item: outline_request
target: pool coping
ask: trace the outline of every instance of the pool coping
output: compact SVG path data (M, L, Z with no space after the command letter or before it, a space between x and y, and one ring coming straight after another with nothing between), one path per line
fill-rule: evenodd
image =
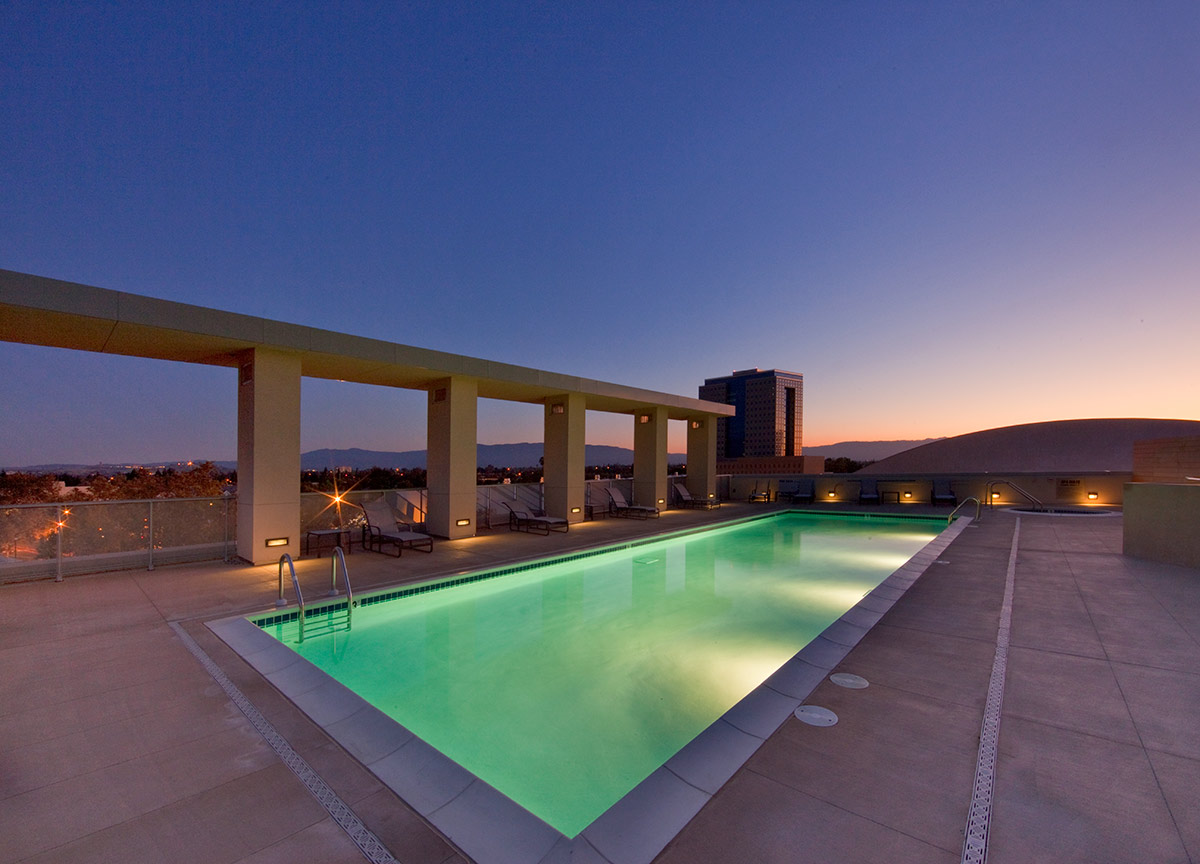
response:
M257 626L250 618L270 616L268 611L207 622L210 629L355 758L478 864L564 864L568 861L602 864L649 864L852 649L972 520L965 516L952 523L763 682L573 838L569 838L444 755ZM621 549L691 533L690 529L605 547ZM455 574L421 583L430 586L454 584ZM790 511L777 511L727 523L752 521ZM488 574L526 568L501 568L483 571ZM875 518L916 518L878 514L865 514Z

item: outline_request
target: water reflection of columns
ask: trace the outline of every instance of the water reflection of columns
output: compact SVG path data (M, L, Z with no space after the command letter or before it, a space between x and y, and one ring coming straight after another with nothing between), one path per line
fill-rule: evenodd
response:
M644 603L659 602L666 595L667 585L667 549L651 549L639 553L635 552L633 560L633 596L635 608Z
M686 587L689 592L698 592L711 596L716 595L716 563L710 541L702 542L694 541L684 547L685 561L685 579Z

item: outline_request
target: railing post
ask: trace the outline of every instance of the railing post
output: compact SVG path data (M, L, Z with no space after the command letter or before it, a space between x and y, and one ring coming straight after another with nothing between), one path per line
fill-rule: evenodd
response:
M148 562L147 571L154 571L153 551L154 535L154 520L153 499L148 502Z
M56 506L56 582L63 582L62 565L62 542L63 520L63 509L61 504Z
M230 497L227 491L223 493L224 505L223 521L224 525L223 547L222 547L224 563L228 564L230 562L229 553L229 503Z

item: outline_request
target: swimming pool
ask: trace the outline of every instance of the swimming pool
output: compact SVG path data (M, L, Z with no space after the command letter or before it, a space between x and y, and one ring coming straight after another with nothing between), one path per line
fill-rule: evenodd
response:
M351 630L344 629L343 614L331 614L325 627L310 618L303 643L295 620L267 625L268 632L446 755L570 837L580 831L771 674L935 536L936 530L921 521L786 515L561 562L443 590L412 595L358 608Z

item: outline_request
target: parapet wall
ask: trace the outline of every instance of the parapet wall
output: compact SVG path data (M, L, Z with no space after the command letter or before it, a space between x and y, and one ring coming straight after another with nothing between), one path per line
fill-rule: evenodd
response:
M930 505L935 481L948 484L959 502L971 497L998 506L1023 506L1030 503L1017 489L1023 490L1047 506L1120 507L1124 490L1131 477L1128 472L1058 473L1009 473L997 474L955 473L870 474L860 472L852 474L818 474L806 476L814 481L815 501L828 503L857 502L862 481L874 482L882 503ZM781 481L788 483L799 475L765 474L731 476L728 498L744 500L752 493L777 492Z
M1124 500L1123 553L1130 556L1200 569L1200 484L1127 483L1125 487Z

